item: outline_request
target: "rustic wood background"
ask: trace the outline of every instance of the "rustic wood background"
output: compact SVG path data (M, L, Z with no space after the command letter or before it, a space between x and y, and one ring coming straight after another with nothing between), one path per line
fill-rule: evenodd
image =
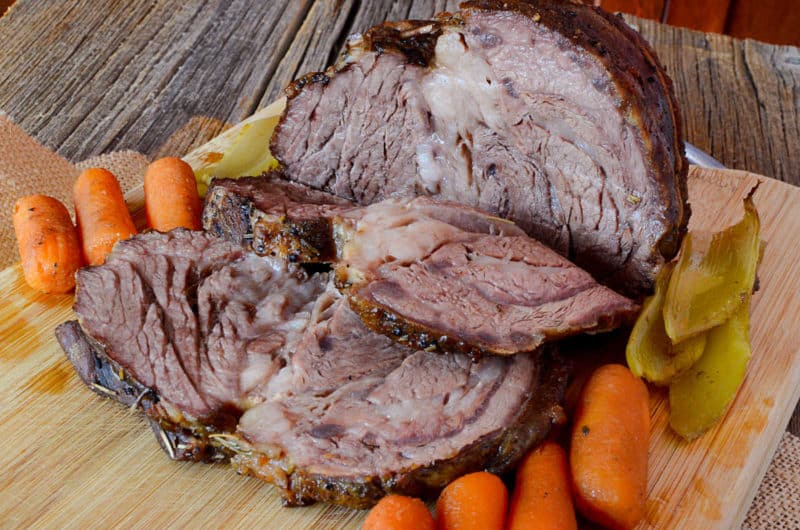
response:
M347 35L386 19L423 18L457 5L454 0L230 0L76 1L18 0L0 21L0 108L34 137L73 162L118 149L135 149L148 155L177 154L214 136L228 123L235 123L274 100L289 81L303 72L322 69L336 57ZM800 185L800 50L676 28L643 19L627 17L653 45L672 77L683 110L686 138L730 167L749 170ZM800 435L800 408L790 422L790 431Z

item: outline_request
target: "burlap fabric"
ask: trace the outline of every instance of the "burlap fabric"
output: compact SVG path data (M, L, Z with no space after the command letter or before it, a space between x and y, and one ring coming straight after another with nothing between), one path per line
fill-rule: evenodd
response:
M787 432L782 439L765 477L752 504L742 528L749 530L774 529L800 529L800 439Z
M5 114L0 113L0 270L19 260L12 224L13 205L20 196L32 194L45 194L61 200L73 215L72 198L72 184L82 169L89 167L104 167L116 174L124 193L140 184L146 167L149 161L145 156L133 151L121 151L99 156L74 165L62 157L41 145L8 119Z
M18 258L11 220L11 213L15 200L22 195L37 193L47 194L59 199L72 210L71 190L73 182L82 168L95 166L107 168L118 176L124 193L140 184L148 161L146 157L134 151L122 151L96 157L74 165L36 142L0 112L0 270L14 263ZM800 439L786 432L781 442L743 525L747 530L796 530L800 529ZM159 152L159 156L181 156L223 129L224 124L207 118L195 118L176 134Z

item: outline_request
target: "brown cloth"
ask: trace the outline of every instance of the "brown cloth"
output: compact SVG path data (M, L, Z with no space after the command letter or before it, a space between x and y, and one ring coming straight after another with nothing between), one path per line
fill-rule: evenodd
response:
M37 142L9 120L4 114L0 113L0 213L0 270L19 260L11 220L11 214L14 203L18 197L28 194L40 193L50 195L62 201L72 211L71 191L74 180L82 169L88 167L105 167L115 174L120 181L124 193L141 184L148 159L143 155L133 151L122 151L99 156L74 165ZM750 530L796 530L800 528L800 439L787 432L783 438L747 515L743 528ZM197 118L178 131L158 153L162 156L180 156L211 138L197 131L205 118ZM222 128L222 124L213 124L218 131Z
M800 438L786 432L779 445L764 479L761 484L744 522L742 528L748 530L775 529L800 529Z
M0 112L0 270L19 260L12 224L13 205L19 197L34 194L50 195L64 203L73 215L72 186L81 170L90 167L103 167L110 170L119 180L123 193L139 185L149 160L143 155L134 151L123 151L102 155L74 165L59 155L41 145L11 121L5 114Z

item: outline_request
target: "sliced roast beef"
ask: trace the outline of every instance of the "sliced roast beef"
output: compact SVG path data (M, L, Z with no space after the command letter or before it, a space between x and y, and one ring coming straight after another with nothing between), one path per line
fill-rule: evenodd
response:
M442 354L415 350L369 330L324 274L308 275L290 262L245 252L242 246L203 232L144 233L117 245L104 265L83 269L78 273L75 309L81 323L67 322L57 330L58 339L83 381L95 391L145 412L163 448L172 459L221 460L232 458L238 470L259 476L281 488L287 504L305 504L318 500L366 508L388 492L422 495L434 492L460 474L485 468L503 472L544 435L560 414L559 404L565 383L565 366L548 351L471 361L460 354Z
M631 301L598 284L590 275L526 234L513 223L459 203L424 197L385 200L370 206L336 210L310 209L316 206L292 202L281 219L291 219L296 208L308 231L293 231L288 237L301 241L290 248L317 248L314 252L305 251L290 255L294 261L317 261L321 259L336 262L338 285L351 296L351 303L370 328L416 347L432 350L504 354L533 351L544 342L579 333L612 330L630 317L637 308ZM277 201L268 181L246 180L244 189L236 189L237 181L224 181L211 188L214 197L229 197L207 203L204 218L228 217L229 205L247 201L249 219L241 224L255 226L269 214L264 211ZM221 234L235 242L241 241L238 231ZM267 241L262 246L275 250L275 246ZM277 234L272 241L286 239Z
M244 254L240 247L203 233L179 230L164 234L153 232L119 243L105 265L81 269L77 274L77 288L74 309L86 334L105 348L109 356L145 387L150 388L188 420L227 427L239 417L235 412L246 409L250 403L263 399L262 389L283 363L301 335L316 299L324 289L327 279L323 274L309 278L301 270L290 268L285 261Z
M501 473L512 467L526 450L543 439L552 423L562 417L559 404L566 378L565 365L547 354L523 354L511 358L491 357L475 362L460 354L441 354L408 349L380 335L371 333L349 308L344 298L332 305L303 340L287 370L297 386L282 399L272 399L248 410L241 419L237 436L242 448L233 459L239 471L260 477L283 488L285 501L295 505L320 500L361 508L369 507L388 492L429 497L462 473L485 469Z
M287 107L270 145L289 179L365 204L396 196L428 195L465 203L515 221L522 229L590 271L600 281L631 294L651 288L655 273L677 250L688 221L686 173L678 110L670 81L650 47L620 19L578 2L555 0L483 0L464 3L460 12L431 20L384 23L350 39L345 53L333 69L301 78L289 87Z
M614 329L635 315L637 307L632 301L597 283L589 274L543 244L523 234L504 235L462 230L453 224L440 221L454 204L443 202L427 211L412 208L407 200L387 200L362 209L357 218L338 220L339 260L335 268L337 284L349 295L352 305L369 327L410 345L431 351L458 351L474 354L515 354L534 350L545 342L576 334Z

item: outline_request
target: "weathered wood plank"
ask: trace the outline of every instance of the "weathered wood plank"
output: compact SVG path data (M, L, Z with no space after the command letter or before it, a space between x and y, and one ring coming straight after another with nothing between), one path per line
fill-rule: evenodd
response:
M263 108L279 97L286 86L294 79L307 72L323 70L328 64L329 58L338 48L337 44L345 32L349 14L358 3L353 0L343 0L339 2L314 2L302 24L298 29L291 43L268 84L258 107Z
M284 88L294 79L307 72L319 71L334 63L342 49L348 35L362 31L385 20L399 20L409 18L428 18L439 12L457 9L458 0L413 0L409 1L385 0L345 0L335 1L317 0L312 7L268 85L258 108L266 107L279 96Z
M172 132L195 115L205 115L229 122L239 121L253 111L282 54L312 1L277 0L269 2L225 1L175 1L127 2L120 0L98 3L89 0L54 4L45 0L20 1L0 22L0 39L4 44L0 59L0 107L26 130L69 159L76 160L114 149L133 148L152 155Z
M634 17L627 17L652 44L674 81L677 96L681 105L687 139L731 168L744 169L774 177L800 186L800 102L800 49L788 46L774 46L752 41L741 41L729 37L681 29Z

